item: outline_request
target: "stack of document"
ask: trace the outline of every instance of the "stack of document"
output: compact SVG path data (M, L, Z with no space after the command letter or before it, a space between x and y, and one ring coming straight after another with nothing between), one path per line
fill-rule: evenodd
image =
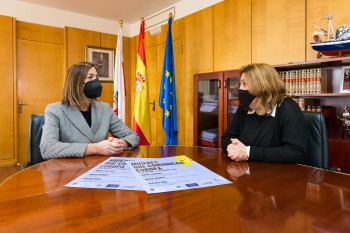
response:
M218 103L216 102L203 102L200 107L200 112L215 112L217 111Z
M232 182L215 173L184 155L178 155L178 156L162 158L123 158L111 157L65 185L66 187L85 188L111 189L128 190L143 190L150 194L191 189L196 188L201 188L232 183Z
M235 113L237 111L238 107L239 106L229 106L228 109L228 113Z
M201 133L200 137L203 139L213 141L217 141L218 135L218 128L213 128L215 129L203 130Z

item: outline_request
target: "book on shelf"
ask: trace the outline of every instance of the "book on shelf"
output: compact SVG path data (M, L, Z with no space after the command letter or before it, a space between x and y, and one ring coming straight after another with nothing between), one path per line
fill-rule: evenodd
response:
M218 103L216 102L217 103L211 102L203 102L200 107L200 112L216 112L218 107Z
M212 128L214 129L203 130L200 135L201 140L202 139L214 141L217 141L218 137L218 128Z

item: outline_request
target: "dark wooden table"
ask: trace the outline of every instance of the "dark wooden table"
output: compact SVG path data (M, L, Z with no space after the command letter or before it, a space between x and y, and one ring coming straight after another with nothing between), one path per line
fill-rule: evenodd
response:
M140 156L157 158L164 156L186 155L204 166L230 180L232 184L203 188L149 195L143 191L133 191L73 188L63 187L67 183L108 158L104 156L93 156L82 158L53 159L23 170L4 182L0 187L0 232L103 232L212 232L216 233L229 232L350 232L350 176L299 165L240 162L234 162L227 159L225 154L218 149L185 146L167 147L150 146L138 148L130 152L126 152L121 156L128 157Z

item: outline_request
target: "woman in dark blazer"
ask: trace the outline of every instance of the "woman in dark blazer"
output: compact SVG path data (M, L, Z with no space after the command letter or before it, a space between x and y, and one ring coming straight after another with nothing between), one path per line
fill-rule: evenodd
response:
M108 103L97 101L96 98L101 96L102 86L99 80L97 71L93 64L88 62L81 62L71 66L67 74L63 90L61 101L47 105L45 112L45 123L43 127L43 132L40 145L42 156L45 159L68 157L82 157L90 155L113 155L122 153L125 150L135 148L139 143L139 139L138 135L125 125L119 117L113 112ZM109 131L114 137L107 138Z

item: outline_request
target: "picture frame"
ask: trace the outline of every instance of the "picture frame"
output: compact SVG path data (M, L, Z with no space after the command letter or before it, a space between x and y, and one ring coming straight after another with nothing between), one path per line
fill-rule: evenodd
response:
M102 82L113 82L114 78L114 71L113 73L115 51L114 49L101 47L90 46L86 46L86 61L94 64L97 70L97 72L99 76L99 80Z
M345 66L343 67L342 68L342 75L340 83L340 93L350 93L350 66Z

